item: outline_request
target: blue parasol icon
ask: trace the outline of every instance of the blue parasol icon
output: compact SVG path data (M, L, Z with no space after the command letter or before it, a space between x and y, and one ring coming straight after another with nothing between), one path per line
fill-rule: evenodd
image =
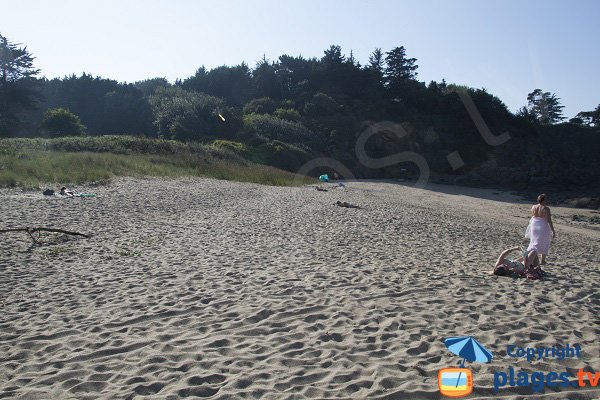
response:
M471 362L481 362L485 363L490 362L493 355L471 336L466 336L464 337L452 337L444 339L444 343L451 352L463 358L461 362L461 368L464 368L464 364L465 360ZM457 387L460 377L460 372L457 381Z

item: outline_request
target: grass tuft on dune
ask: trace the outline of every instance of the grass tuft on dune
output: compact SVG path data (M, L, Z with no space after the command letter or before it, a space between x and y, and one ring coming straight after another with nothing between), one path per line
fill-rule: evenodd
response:
M295 174L272 167L251 163L232 152L196 143L188 144L172 141L129 137L37 139L0 139L0 186L11 187L37 188L48 183L81 184L93 182L104 183L121 176L143 177L148 176L159 177L205 176L213 178L278 186L288 186L313 181L309 178L297 180Z

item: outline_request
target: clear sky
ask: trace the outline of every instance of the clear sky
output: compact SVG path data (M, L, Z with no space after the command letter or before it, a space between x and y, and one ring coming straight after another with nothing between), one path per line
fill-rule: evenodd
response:
M358 61L365 65L370 53L379 46L384 52L398 46L405 46L408 56L418 58L418 80L442 80L485 89L502 99L513 112L526 104L526 94L537 88L555 93L565 106L564 115L571 117L578 112L592 110L600 103L600 0L410 0L223 0L219 1L193 0L0 0L0 33L13 42L25 45L36 58L35 65L47 78L86 73L125 82L131 82L154 77L165 77L171 81L192 76L199 66L235 65L245 61L252 67L263 55L272 60L283 54L320 57L331 44L339 44L347 55L351 50Z

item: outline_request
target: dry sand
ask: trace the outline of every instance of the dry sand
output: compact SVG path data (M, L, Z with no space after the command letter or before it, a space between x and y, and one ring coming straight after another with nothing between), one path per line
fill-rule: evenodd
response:
M173 399L189 397L286 399L291 398L438 399L437 370L457 365L459 359L444 348L444 337L472 335L495 355L490 364L473 363L475 391L469 398L493 398L493 372L509 370L576 373L579 368L600 371L599 316L600 231L589 225L573 222L570 216L594 211L553 208L559 238L550 252L547 278L542 281L515 280L486 275L502 249L521 243L531 204L506 193L432 185L426 190L385 183L347 183L347 190L317 191L310 187L284 188L193 178L172 180L121 179L105 187L75 189L96 192L97 198L65 199L6 189L0 191L0 229L30 226L45 226L94 234L91 239L45 233L42 246L34 246L24 232L0 235L0 398L37 399ZM582 359L531 361L506 356L506 345L529 347L580 344ZM589 388L545 389L545 395L532 395L530 389L506 387L498 395L510 399L600 399L600 392ZM350 201L366 208L346 209L331 205L336 200Z

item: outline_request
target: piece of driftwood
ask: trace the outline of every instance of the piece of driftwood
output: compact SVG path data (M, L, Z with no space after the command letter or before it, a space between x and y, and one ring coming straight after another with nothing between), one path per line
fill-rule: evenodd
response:
M73 232L60 229L40 227L27 227L25 228L20 228L4 229L0 230L0 233L19 232L25 232L28 234L35 244L40 244L39 238L42 231L47 232L63 233L64 234L78 236L82 236L88 238L91 236L81 233L77 232ZM37 237L34 236L35 233L37 233Z

